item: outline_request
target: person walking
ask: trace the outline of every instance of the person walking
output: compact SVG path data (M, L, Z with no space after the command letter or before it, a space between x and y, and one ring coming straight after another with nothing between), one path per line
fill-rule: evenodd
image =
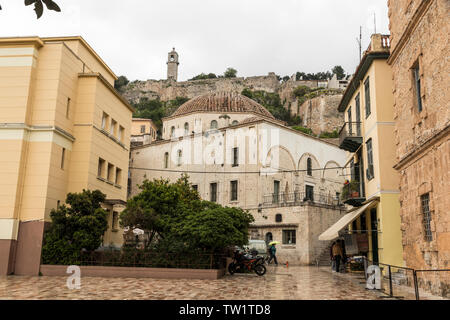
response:
M274 243L272 244L271 244L269 248L270 254L270 259L268 261L269 265L273 259L276 265L278 265L278 264L276 256L276 248Z
M341 258L343 257L343 253L340 241L337 241L333 244L332 249L332 253L336 266L336 272L339 272Z

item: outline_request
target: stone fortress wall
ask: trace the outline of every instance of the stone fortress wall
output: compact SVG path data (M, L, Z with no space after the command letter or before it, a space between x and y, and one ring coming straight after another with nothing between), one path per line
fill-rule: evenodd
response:
M185 97L190 99L195 97L213 92L226 91L240 93L246 88L255 91L261 90L271 93L278 93L285 108L291 110L292 115L298 115L302 118L303 126L307 126L312 129L314 134L319 134L322 132L331 132L337 128L341 127L343 123L343 116L336 110L342 94L325 94L311 100L306 101L303 105L299 106L296 98L293 92L295 88L302 85L312 88L322 87L327 88L328 81L306 80L296 81L294 76L289 80L284 82L279 81L275 73L271 72L265 76L261 76L229 78L220 78L177 82L172 80L158 80L136 81L129 83L123 92L123 96L132 103L137 103L140 99L145 97L151 100L158 98L163 101L173 100L178 97Z

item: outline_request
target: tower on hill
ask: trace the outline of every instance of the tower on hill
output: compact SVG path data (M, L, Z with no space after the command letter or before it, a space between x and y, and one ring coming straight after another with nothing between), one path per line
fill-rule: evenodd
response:
M171 80L177 81L178 72L179 58L178 54L175 50L175 48L174 47L172 51L168 53L167 72L167 78L168 80L173 79Z

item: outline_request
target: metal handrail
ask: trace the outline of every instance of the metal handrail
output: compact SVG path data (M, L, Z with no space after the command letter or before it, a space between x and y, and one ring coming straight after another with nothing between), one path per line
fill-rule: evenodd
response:
M363 257L364 263L364 271L366 279L367 279L367 270L368 262L370 262L375 265L379 265L386 266L388 267L389 277L389 297L394 297L393 292L393 290L391 268L407 270L408 271L412 271L413 275L414 286L415 296L416 300L420 300L419 289L417 275L418 272L450 272L450 269L433 269L417 270L413 268L396 266L379 262L375 262L371 260L370 261L367 257Z

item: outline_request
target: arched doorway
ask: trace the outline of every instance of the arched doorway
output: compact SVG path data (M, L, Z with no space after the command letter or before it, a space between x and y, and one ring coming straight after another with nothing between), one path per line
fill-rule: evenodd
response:
M267 244L271 242L272 240L273 242L273 237L271 232L267 232L269 233L266 233L265 240Z

